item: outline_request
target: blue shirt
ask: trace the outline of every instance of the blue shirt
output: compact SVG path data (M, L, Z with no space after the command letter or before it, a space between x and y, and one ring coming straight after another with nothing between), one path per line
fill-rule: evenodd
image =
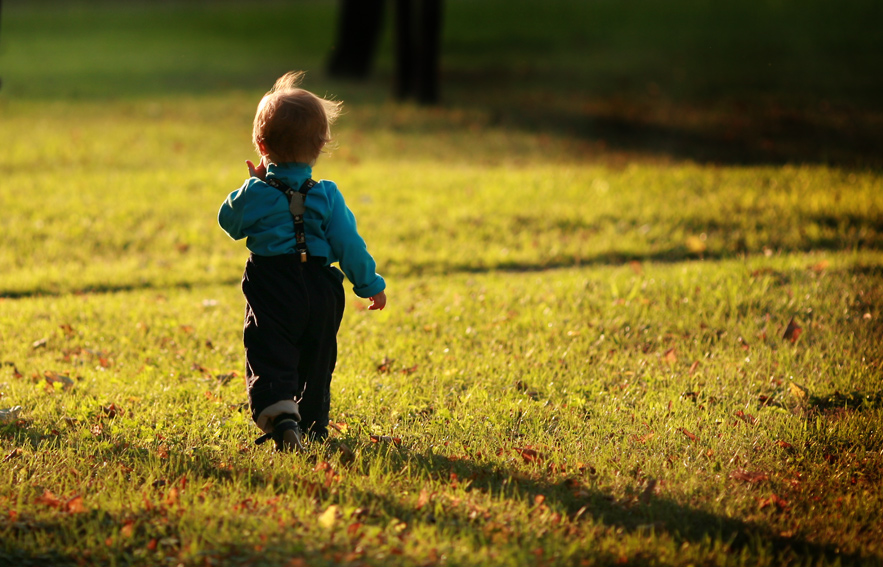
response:
M337 262L353 286L355 294L363 298L372 297L385 289L385 281L376 271L376 264L357 230L355 217L346 204L343 196L333 181L323 180L310 189L305 200L304 226L307 249L312 256L325 257L328 265ZM218 213L218 222L227 234L235 240L246 238L246 246L254 254L268 256L296 253L294 226L287 199L283 193L257 178L252 177L226 198ZM310 165L299 163L269 164L267 177L275 177L297 190L312 174Z

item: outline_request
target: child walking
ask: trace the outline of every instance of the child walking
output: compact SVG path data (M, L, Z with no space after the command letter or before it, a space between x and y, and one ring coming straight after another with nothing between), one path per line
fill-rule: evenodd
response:
M219 225L235 240L245 238L250 253L241 283L246 302L244 333L246 384L252 418L265 435L258 442L274 439L277 451L301 450L304 439L321 440L328 436L330 384L337 357L337 335L344 308L343 274L349 279L357 296L371 300L370 311L386 307L385 282L356 227L355 218L333 180L312 181L312 166L331 139L330 127L340 112L340 103L319 97L299 87L303 72L290 72L281 77L259 103L253 125L253 143L261 158L257 166L247 160L251 178L226 198L218 213ZM330 265L337 262L344 273Z

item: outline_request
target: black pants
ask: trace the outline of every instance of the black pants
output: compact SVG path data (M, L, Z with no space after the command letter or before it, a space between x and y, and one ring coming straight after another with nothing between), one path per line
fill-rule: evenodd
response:
M295 400L299 406L302 430L318 438L326 437L330 405L330 384L337 357L337 335L344 309L343 273L333 267L325 267L325 259L312 257L304 264L297 255L261 256L252 254L247 262L241 287L247 301L243 336L246 354L246 382L252 416L256 421L264 410L280 402Z

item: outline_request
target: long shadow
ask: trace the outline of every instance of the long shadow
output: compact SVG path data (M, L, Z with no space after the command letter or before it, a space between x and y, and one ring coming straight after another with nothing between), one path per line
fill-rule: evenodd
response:
M305 460L307 469L320 460L328 459L347 476L377 474L378 460L385 472L398 474L407 467L412 479L436 487L457 477L460 490L478 492L496 499L522 501L561 515L576 530L598 525L631 534L666 535L679 543L721 547L721 553L741 553L746 557L771 553L785 561L812 564L822 563L861 564L883 559L841 552L837 542L817 543L800 536L785 537L760 524L724 516L645 491L643 497L617 497L592 486L592 471L560 480L548 480L541 467L535 471L472 459L456 459L430 452L419 452L391 443L372 443L352 436L342 439L354 447L356 452L339 453L339 445L333 442L312 451ZM306 479L292 486L261 470L240 471L214 466L217 456L195 450L192 456L166 459L163 469L170 483L185 477L191 486L205 479L214 483L236 482L255 489L270 487L279 495L291 491L330 503L363 502L356 517L345 521L383 527L394 517L410 526L430 525L457 533L478 548L495 545L492 531L501 529L496 518L473 513L468 505L408 505L389 493L339 485L335 487ZM60 553L50 548L38 554L14 548L15 536L0 546L0 564L55 566L77 564L84 558ZM113 522L99 509L64 520L40 523L24 515L7 527L9 535L71 530L71 521L84 529L92 522ZM96 458L127 465L136 479L142 464L156 470L156 458L150 451L121 444L102 451ZM254 542L224 542L204 553L219 560L217 564L232 564L255 557ZM296 538L290 543L272 543L259 553L261 557L320 557L318 547L308 548ZM19 446L39 447L46 437L34 431L24 432L7 425L3 434ZM581 542L580 557L608 565L621 559L599 549L589 539ZM162 506L137 512L148 518L164 514L162 537L176 537L175 516L164 512ZM321 558L336 553L342 557L352 552L352 542L331 540L321 549ZM134 545L144 546L152 535L142 533L119 550L125 557ZM160 479L147 488L155 491L159 502L170 485ZM508 531L509 541L522 541L530 535ZM146 486L134 484L133 490L142 490ZM537 544L542 544L543 536L536 536ZM641 556L629 560L641 564Z
M57 297L71 295L108 294L141 291L154 289L158 290L165 289L190 290L211 285L234 285L240 282L240 277L228 277L208 282L195 282L180 280L176 282L159 284L147 281L115 284L98 284L62 289L49 288L51 287L22 290L0 290L0 298L7 299L20 299L46 297Z
M405 453L390 460L400 459L402 467L407 461L413 470L415 464L432 480L448 480L452 473L464 482L467 489L530 503L542 497L543 505L577 523L591 522L631 533L669 534L677 543L705 544L720 541L729 552L757 550L758 545L768 544L779 557L792 554L814 562L839 560L847 565L869 559L860 555L840 553L838 542L818 544L801 537L784 537L763 526L684 505L674 500L653 495L645 499L633 498L620 500L584 483L575 492L573 483L545 481L499 465L459 459L453 462L445 456L429 453ZM469 526L477 545L488 545L487 538L481 535L482 521L471 516L468 510L447 510L441 515L405 507L386 494L366 493L362 496L389 515L411 522L436 524L458 528ZM589 541L585 541L586 557L602 561L606 558L597 554Z

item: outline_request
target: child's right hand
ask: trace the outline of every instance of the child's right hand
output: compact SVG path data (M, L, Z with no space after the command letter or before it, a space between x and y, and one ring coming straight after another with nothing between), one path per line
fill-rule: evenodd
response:
M368 307L369 310L380 310L384 309L387 301L385 292L381 290L381 292L369 298L372 302L371 306Z
M257 167L250 160L246 160L250 176L258 178L265 182L266 177L266 164L263 155Z

